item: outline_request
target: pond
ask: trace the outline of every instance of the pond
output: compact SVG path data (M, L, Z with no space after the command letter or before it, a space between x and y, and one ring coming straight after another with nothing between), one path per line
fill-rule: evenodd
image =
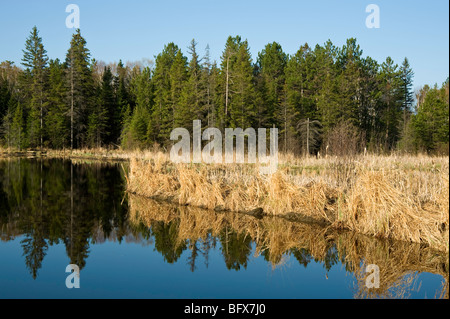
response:
M222 213L161 202L125 193L127 163L107 163L57 159L33 159L17 158L0 160L0 298L259 298L314 299L331 298L448 298L448 254L433 250L422 245L371 238L354 233L334 230L312 225L296 223L277 217L256 218L252 216L232 213ZM72 274L65 268L70 264L79 268L79 288L67 288L66 279Z

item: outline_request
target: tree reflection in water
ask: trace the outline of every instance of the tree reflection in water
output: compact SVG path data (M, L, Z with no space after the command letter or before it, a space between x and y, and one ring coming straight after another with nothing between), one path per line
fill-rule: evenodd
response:
M123 171L119 163L77 163L69 160L31 159L0 160L0 235L2 241L9 241L20 235L26 266L33 278L37 277L49 247L56 244L64 244L70 262L84 269L91 245L109 240L153 244L156 251L162 255L166 263L177 263L183 252L187 251L187 265L192 272L196 271L198 258L202 255L205 266L209 266L209 253L219 245L226 267L230 270L246 270L254 245L255 255L260 255L275 268L290 256L306 268L311 261L321 262L327 271L337 264L343 264L347 272L353 273L357 281L354 296L358 298L405 297L414 286L416 275L422 271L442 275L444 284L437 297L448 298L448 255L417 244L380 240L348 232L339 232L314 225L295 223L280 218L268 217L257 219L251 216L232 213L221 213L184 206L177 206L129 194L125 196ZM366 264L377 264L383 274L379 288L375 291L366 288L364 284L367 275L364 270Z

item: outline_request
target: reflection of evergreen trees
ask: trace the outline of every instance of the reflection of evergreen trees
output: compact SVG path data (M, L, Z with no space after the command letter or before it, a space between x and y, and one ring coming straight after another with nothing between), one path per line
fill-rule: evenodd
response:
M219 237L221 242L221 246L222 253L224 257L226 265L228 269L240 270L241 265L246 269L249 256L252 250L251 245L252 240L251 240L250 236L246 236L245 234L239 234L235 232L230 228L226 227L221 233Z
M21 242L25 263L31 275L36 278L50 246L61 243L65 245L67 255L71 263L77 264L82 269L86 264L91 244L111 238L120 242L125 238L130 241L130 233L134 240L154 241L155 250L161 254L167 263L176 263L186 250L186 264L193 273L196 269L200 257L204 263L208 267L210 250L215 249L218 242L227 268L235 270L246 269L252 249L252 238L248 234L236 232L231 226L225 226L216 237L210 232L203 238L190 238L186 240L180 240L180 219L176 218L169 222L154 221L150 228L142 223L131 226L128 222L128 210L127 199L124 195L124 183L123 172L117 165L103 164L78 165L65 160L31 160L18 159L12 160L0 161L0 236L3 241L20 234L24 236ZM322 263L327 270L337 263L344 263L348 267L343 254L339 254L334 242L329 242L326 248L326 253L318 259L313 258L308 249L297 247L283 253L271 251L270 246L262 249L261 255L267 261L273 264L280 262L283 254L293 255L299 263L305 267L313 260Z
M178 220L167 223L161 222L154 223L156 224L152 226L152 233L155 239L155 249L163 255L165 261L169 263L173 263L177 261L183 252L187 247L186 243L177 244L178 230L179 225Z
M15 234L23 234L25 239L21 240L26 266L35 279L49 246L61 242L65 244L70 263L76 264L82 269L85 265L95 225L99 225L105 237L109 237L113 229L119 241L130 232L126 223L128 210L126 200L121 204L123 197L123 177L120 169L111 165L74 165L70 161L54 160L18 160L0 161L0 227L3 238L5 230L14 227Z
M290 251L295 258L296 258L298 262L306 268L309 263L311 262L312 258L312 257L307 249L303 248L300 249L296 248L295 248Z

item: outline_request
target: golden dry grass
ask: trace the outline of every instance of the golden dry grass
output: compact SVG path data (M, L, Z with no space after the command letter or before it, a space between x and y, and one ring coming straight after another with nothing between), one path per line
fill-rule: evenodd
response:
M172 164L166 154L158 152L130 159L127 187L130 192L148 197L162 198L178 204L196 206L210 209L243 212L259 208L269 215L283 215L295 213L321 222L325 222L336 228L345 228L368 235L426 244L431 247L447 251L449 246L449 198L448 157L433 158L424 156L413 157L403 156L363 156L350 159L330 158L324 159L298 158L288 155L281 156L278 171L272 175L260 175L256 164L211 165L199 164Z

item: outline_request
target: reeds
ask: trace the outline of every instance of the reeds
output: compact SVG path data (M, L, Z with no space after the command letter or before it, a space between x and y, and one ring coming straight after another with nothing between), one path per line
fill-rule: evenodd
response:
M421 243L440 250L449 251L449 197L448 158L380 156L359 157L351 159L330 158L324 159L298 158L289 155L281 156L278 171L271 175L260 175L257 164L206 165L202 164L172 164L167 155L160 153L146 153L146 158L131 158L127 188L130 192L148 197L164 199L182 205L191 205L216 210L247 212L260 208L268 215L296 216L300 220L308 220L330 225L335 228L343 228L378 237Z

